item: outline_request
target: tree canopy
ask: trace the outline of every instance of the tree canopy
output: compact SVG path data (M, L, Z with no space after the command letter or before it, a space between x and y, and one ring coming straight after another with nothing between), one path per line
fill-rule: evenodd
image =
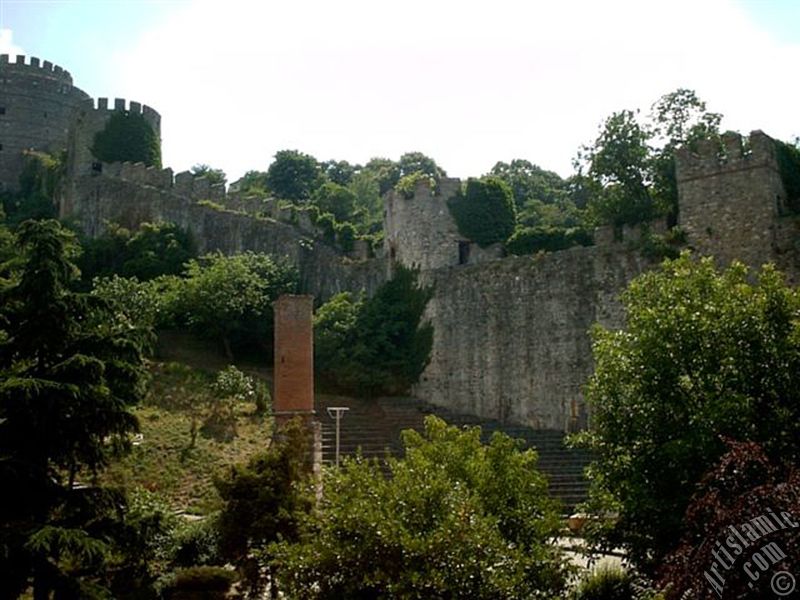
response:
M280 261L273 260L270 256L250 252L238 255L228 256L220 254L210 254L188 262L185 271L185 278L178 285L176 305L174 309L178 318L186 322L190 328L221 343L228 357L232 357L234 348L249 350L261 348L271 351L273 322L272 303L280 294L294 292L298 283L298 275L296 269Z
M111 307L99 299L70 291L78 272L71 260L75 252L74 237L53 220L21 223L16 235L24 255L18 278L2 291L2 321L4 333L0 338L0 483L7 492L2 499L3 526L0 530L0 569L4 573L0 586L3 597L15 597L31 583L36 597L49 597L50 591L81 597L92 576L108 556L108 531L102 530L113 498L92 486L76 487L79 472L93 473L106 466L110 454L126 442L128 434L137 430L137 423L129 409L144 393L145 374L142 357L146 337L138 330L118 325Z
M313 156L294 150L283 150L276 153L274 161L270 165L267 171L266 180L267 187L276 197L289 200L305 201L309 199L313 193L324 181L323 174L318 162Z
M677 213L677 190L674 172L674 153L679 146L696 143L700 139L717 137L721 115L710 112L693 91L684 88L663 96L654 103L649 114L644 120L638 111L624 110L615 112L604 121L596 138L592 143L581 147L575 160L578 181L589 197L589 206L595 220L616 225L631 224L648 220L660 215L668 215L674 218Z
M346 293L335 296L318 310L315 320L315 365L321 379L334 388L366 397L403 394L418 379L428 362L433 339L432 325L422 322L423 313L432 293L432 289L418 286L416 271L399 267L390 281L384 283L370 299L356 298Z
M507 240L514 231L516 223L516 212L511 190L506 183L496 177L489 176L482 179L468 179L464 192L457 195L447 203L461 234L470 240L477 242L481 247Z
M490 600L556 596L562 589L566 571L557 547L549 543L560 529L556 507L547 495L547 481L536 469L537 456L533 450L521 451L516 442L497 432L487 445L482 444L479 428L460 430L431 415L425 419L425 433L403 432L404 458L388 460L389 477L385 477L380 463L346 458L343 467L326 473L320 507L301 523L299 542L283 542L274 546L274 564L282 592L294 598L465 598Z
M587 389L594 427L585 435L597 458L591 470L593 497L607 510L619 510L619 522L608 538L627 547L633 560L643 567L655 565L672 548L695 485L726 450L720 436L759 442L773 459L791 461L800 458L800 294L785 284L782 274L766 266L752 279L746 268L738 263L719 273L710 258L693 260L686 252L674 261L665 261L659 270L645 273L633 281L622 297L627 320L624 330L610 331L598 326L593 330L595 369Z

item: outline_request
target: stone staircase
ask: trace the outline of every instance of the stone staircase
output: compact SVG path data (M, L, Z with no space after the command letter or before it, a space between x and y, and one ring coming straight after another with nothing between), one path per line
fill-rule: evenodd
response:
M568 448L564 445L564 433L554 430L537 430L521 425L504 425L497 421L484 419L469 415L457 414L412 398L387 398L371 401L326 396L316 400L317 416L322 425L322 447L323 463L332 465L335 461L335 421L328 414L327 407L344 406L350 408L342 417L340 427L340 456L351 456L360 451L363 456L381 458L388 452L396 457L402 454L400 432L406 429L423 430L425 415L434 414L442 418L450 424L460 426L481 426L483 439L487 441L494 431L501 431L514 438L522 439L527 447L534 447L539 453L538 466L548 478L551 495L561 501L566 512L572 512L577 504L586 499L588 484L583 473L591 457L588 451Z

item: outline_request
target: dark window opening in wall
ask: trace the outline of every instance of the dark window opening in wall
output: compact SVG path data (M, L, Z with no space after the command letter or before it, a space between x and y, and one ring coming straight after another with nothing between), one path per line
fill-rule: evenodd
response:
M0 115L4 115L6 112L6 108L4 106L0 106Z
M469 263L470 247L470 241L458 241L459 261L459 265L463 265Z
M46 112L43 113L44 115L45 120L47 117L48 119L48 113Z
M92 165L92 172L96 174L98 174L102 173L102 163L100 162L93 162Z
M0 151L4 150L3 149L3 145L4 144L0 143Z

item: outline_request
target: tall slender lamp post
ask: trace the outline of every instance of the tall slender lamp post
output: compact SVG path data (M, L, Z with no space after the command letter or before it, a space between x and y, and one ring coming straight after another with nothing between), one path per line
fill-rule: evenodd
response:
M336 423L335 442L335 463L338 468L340 459L340 421L343 413L349 411L349 407L328 407L327 410L329 416L334 419Z

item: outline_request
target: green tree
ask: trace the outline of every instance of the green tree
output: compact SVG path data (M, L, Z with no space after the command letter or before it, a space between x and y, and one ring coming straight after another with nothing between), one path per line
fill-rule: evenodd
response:
M309 199L317 188L325 181L319 164L314 157L295 150L283 150L276 153L275 159L268 169L266 177L266 183L269 189L276 197L289 200L304 201Z
M245 579L253 589L263 588L265 577L269 575L270 544L279 541L293 542L298 539L299 518L312 509L313 491L310 479L311 469L311 438L308 428L298 420L288 422L273 438L267 450L254 456L244 465L234 465L222 476L215 479L214 483L224 503L217 522L222 556L242 570ZM271 597L275 597L275 589L273 584ZM267 571L262 571L261 565L267 566ZM274 585L274 578L268 578Z
M448 205L461 234L483 247L494 243L506 241L514 231L516 223L516 213L512 192L506 183L498 178L490 176L479 180L471 178L466 183L465 191L449 201Z
M381 286L372 298L362 300L345 293L336 296L319 310L315 322L316 338L320 344L316 349L317 370L322 380L338 389L366 397L404 393L417 380L429 361L433 332L431 324L422 322L423 312L432 293L431 289L418 287L416 272L400 267L392 279Z
M346 161L342 160L338 161L334 160L324 161L320 166L323 172L328 181L343 186L347 186L352 180L355 175L360 169L360 165L353 165Z
M126 111L115 111L106 123L105 128L95 135L91 152L98 159L105 162L118 162L122 161L141 162L148 166L161 167L161 156L160 139L143 115Z
M295 268L274 260L266 255L248 252L240 255L230 256L219 254L210 254L188 263L185 272L185 280L178 292L176 314L198 333L219 340L230 360L233 356L233 350L264 349L272 351L272 303L280 294L296 292L298 282L298 274Z
M360 173L370 176L377 182L379 189L379 195L382 196L396 185L401 176L401 170L399 164L387 158L376 157L367 162Z
M511 188L517 208L521 209L531 201L538 201L547 204L555 204L567 197L567 190L566 183L558 174L546 170L523 159L514 159L509 163L497 162L488 174L502 179Z
M383 222L383 201L380 192L379 178L365 169L355 174L347 187L354 196L354 209L363 215L363 228L371 233L382 230Z
M214 168L206 164L195 164L190 170L190 171L194 177L204 177L212 184L220 184L225 185L227 181L226 173L222 169Z
M416 173L420 173L438 180L446 176L446 172L431 158L420 152L409 152L402 155L398 161L399 177L400 178Z
M314 193L312 199L312 203L317 206L321 213L331 213L337 221L342 222L354 221L354 213L356 197L348 188L337 183L327 182L318 188Z
M105 491L89 486L75 486L80 472L90 475L104 467L115 448L119 448L138 426L129 408L143 396L145 377L141 336L115 324L112 311L102 300L70 291L78 272L70 259L77 250L72 236L55 221L28 221L20 225L17 235L23 253L19 276L2 293L2 323L5 333L0 340L0 484L7 492L1 501L0 554L0 596L15 597L31 584L36 598L48 598L54 590L58 597L92 597L98 581L92 580L109 556L108 524L117 502Z
M719 137L719 126L722 114L708 112L704 102L698 98L694 91L681 88L674 92L664 95L652 106L648 126L651 147L650 154L650 173L652 193L656 206L676 217L678 210L678 197L674 158L676 149L687 144L691 146L701 139L713 139Z
M676 260L664 262L660 270L646 273L633 281L622 297L626 315L625 330L609 331L597 326L593 332L595 369L586 392L592 411L593 428L584 438L597 457L591 468L592 496L599 505L620 512L616 527L605 533L607 541L627 546L631 559L644 568L657 564L676 543L681 521L697 483L726 450L720 436L760 442L774 459L797 461L800 452L800 292L786 286L780 273L766 266L753 281L744 265L735 264L720 274L710 259L694 260L686 253Z
M232 184L232 188L236 187L240 193L244 194L261 195L268 195L267 177L267 173L261 171L251 170L246 172L244 176L239 181Z
M623 110L614 113L604 121L594 142L581 148L575 161L578 174L574 180L573 199L586 197L595 221L618 225L635 223L648 220L660 215L668 215L674 219L677 213L677 189L674 172L674 153L679 146L718 136L718 126L722 115L706 111L706 106L692 90L679 89L662 97L653 105L648 119L641 121L637 111Z
M282 542L274 546L275 566L281 591L293 598L432 598L511 599L555 596L563 589L565 569L559 550L552 542L559 529L558 513L547 495L547 481L536 469L537 456L533 450L521 451L516 441L496 432L488 445L482 445L479 428L461 430L431 416L426 418L424 436L412 431L403 432L404 459L387 459L388 478L380 463L346 458L343 468L327 471L320 505L301 526L299 542Z
M638 121L635 112L628 110L613 113L602 125L600 133L591 146L584 146L578 160L584 160L588 168L588 175L596 185L596 195L590 201L589 205L599 221L619 225L649 220L655 215L648 187L648 133Z

